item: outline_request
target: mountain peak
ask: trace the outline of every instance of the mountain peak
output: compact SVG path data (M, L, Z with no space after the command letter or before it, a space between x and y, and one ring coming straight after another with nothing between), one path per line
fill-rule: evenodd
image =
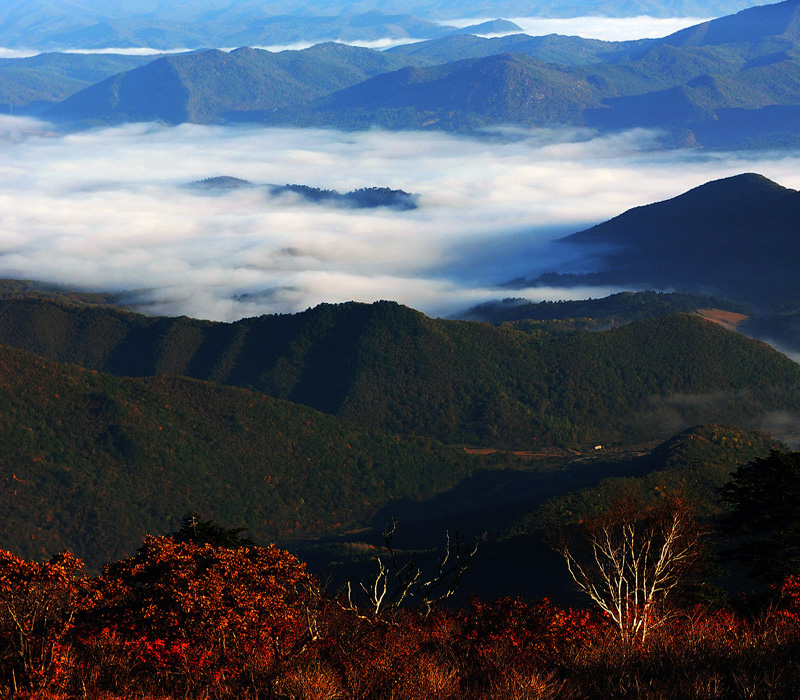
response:
M792 191L787 188L758 173L748 172L707 182L687 192L687 195L693 192L702 192L704 195L713 192L735 196L752 196L769 193L784 193Z
M798 295L798 271L796 263L797 232L796 223L800 215L800 196L797 191L782 186L759 174L746 173L709 182L670 199L629 210L614 218L565 239L578 244L613 245L604 256L603 267L607 270L606 283L637 282L647 281L650 286L663 287L769 304Z

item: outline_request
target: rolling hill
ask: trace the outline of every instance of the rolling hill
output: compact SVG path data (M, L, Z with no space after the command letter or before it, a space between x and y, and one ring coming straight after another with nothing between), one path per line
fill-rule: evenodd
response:
M155 56L134 56L107 54L97 55L49 53L26 58L12 59L0 59L0 105L7 105L18 113L23 107L26 114L35 114L81 90L116 74L130 70L155 60Z
M48 111L48 117L93 122L118 122L158 120L168 123L217 123L228 120L259 120L265 111L309 100L406 64L402 57L393 57L374 51L332 43L323 44L301 51L272 52L246 48L230 52L213 50L167 56L136 69L114 76L68 98Z

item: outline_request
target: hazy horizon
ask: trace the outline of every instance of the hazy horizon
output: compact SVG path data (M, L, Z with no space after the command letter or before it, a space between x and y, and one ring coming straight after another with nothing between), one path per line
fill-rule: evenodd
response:
M532 36L540 36L554 33L608 41L622 41L649 38L660 38L685 28L707 21L712 17L685 17L661 18L646 16L619 18L582 17L564 18L543 18L535 17L507 18L521 27L522 31ZM85 48L64 46L58 49L59 53L93 54L150 55L186 52L197 49L181 47L160 49L144 46L126 47ZM427 40L413 37L384 37L371 40L354 40L334 39L339 43L380 50ZM274 45L256 45L252 47L271 51L300 50L332 40L312 37L306 40ZM0 46L0 59L26 58L53 51L55 49L11 48ZM441 23L461 27L481 23L494 18L488 17L475 17L456 20ZM207 46L213 48L230 51L241 47L235 46ZM477 34L487 38L508 35L502 34Z

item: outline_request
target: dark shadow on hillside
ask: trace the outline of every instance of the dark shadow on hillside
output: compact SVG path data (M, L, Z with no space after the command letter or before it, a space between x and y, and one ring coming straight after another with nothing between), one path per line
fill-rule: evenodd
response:
M463 606L472 594L490 600L500 595L518 595L528 598L547 597L562 604L577 605L585 602L573 589L562 560L544 541L542 533L532 533L499 540L498 534L515 518L531 511L552 497L591 486L608 477L642 476L658 466L649 459L629 454L614 461L607 459L580 459L562 466L549 464L546 471L480 470L447 492L422 502L406 499L391 501L377 514L370 529L316 542L312 547L293 547L308 564L311 570L329 583L331 590L341 589L348 580L355 585L375 572L374 556L382 551L384 527L393 517L398 523L393 545L403 552L420 551L419 563L424 572L433 573L437 556L445 550L447 532L454 538L456 531L467 547L480 538L479 553L450 603Z

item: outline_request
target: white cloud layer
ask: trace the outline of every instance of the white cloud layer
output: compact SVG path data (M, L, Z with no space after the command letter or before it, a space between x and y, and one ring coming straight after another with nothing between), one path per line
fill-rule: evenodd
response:
M340 132L329 130L237 128L140 124L63 135L34 120L5 117L0 122L0 276L35 279L98 290L139 290L135 297L148 311L226 320L264 313L297 311L322 302L393 299L435 315L447 315L480 301L509 295L494 285L515 277L573 264L550 241L636 206L670 197L708 180L754 170L785 185L800 188L800 155L756 156L654 151L653 135L645 130L600 137L581 131L507 131L481 141L437 133ZM420 207L414 211L354 210L308 204L293 196L270 197L262 188L212 195L184 187L187 182L225 174L260 184L297 183L342 191L382 185L420 194ZM612 290L534 290L513 293L541 299L599 297Z
M0 59L14 59L31 57L40 53L39 51L32 50L12 49L0 47Z
M534 36L557 34L610 41L620 41L647 38L661 38L685 28L707 21L710 17L703 18L693 17L659 18L647 16L625 17L598 17L588 16L584 17L561 18L517 17L507 19L521 27L524 33ZM464 27L487 21L494 18L466 18L444 23L460 27Z

